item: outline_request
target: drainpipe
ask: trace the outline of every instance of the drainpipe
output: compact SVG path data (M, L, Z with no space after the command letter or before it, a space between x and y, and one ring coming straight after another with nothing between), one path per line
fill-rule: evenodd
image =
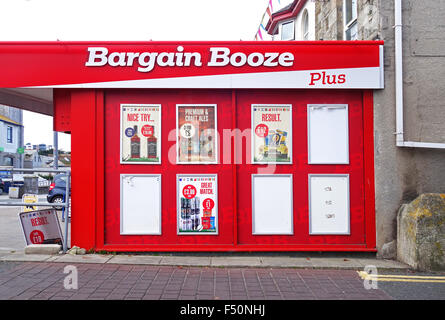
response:
M395 33L395 75L396 97L396 145L399 147L436 148L434 149L445 149L445 143L436 143L420 142L404 141L404 128L403 124L404 114L403 91L403 61L402 28L402 0L395 0L395 9L394 7L395 15L395 27L394 25Z

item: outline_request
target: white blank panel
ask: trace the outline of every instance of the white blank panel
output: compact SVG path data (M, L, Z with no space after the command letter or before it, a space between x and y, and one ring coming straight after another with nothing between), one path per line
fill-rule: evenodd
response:
M312 104L308 106L308 164L345 164L349 163L348 108L347 104L334 104L316 105Z
M121 234L161 234L161 175L121 175Z
M309 186L310 230L310 234L350 234L349 193L349 175L309 175Z
M252 178L252 212L253 234L293 234L293 208L292 201L293 197L292 184L292 175L253 175Z

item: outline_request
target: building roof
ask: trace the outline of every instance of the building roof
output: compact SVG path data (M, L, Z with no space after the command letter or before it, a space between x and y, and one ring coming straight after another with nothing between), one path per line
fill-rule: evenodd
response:
M23 125L3 115L0 115L0 121L3 121L14 125L21 126Z
M292 3L273 13L266 26L266 30L268 34L273 35L277 33L277 27L279 22L285 20L292 18L297 16L303 6L306 4L307 0L294 0Z

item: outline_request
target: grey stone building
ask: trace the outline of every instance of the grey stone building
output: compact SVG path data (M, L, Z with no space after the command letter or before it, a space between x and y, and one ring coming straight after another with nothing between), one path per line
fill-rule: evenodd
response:
M277 23L268 23L268 33L273 35L273 40L384 40L384 53L385 89L374 91L375 197L377 247L380 253L384 244L395 240L397 235L397 213L402 204L409 202L424 193L445 193L445 19L445 1L428 0L424 1L412 0L296 0L281 11L298 7L293 18L280 21L280 11L275 12L272 17ZM283 26L294 20L293 38L289 38L289 31L282 35ZM396 32L400 32L403 36L397 46ZM396 21L397 11L401 12L401 21ZM300 30L308 27L312 30L306 33ZM304 39L301 34L314 35ZM396 49L401 53L397 56Z
M24 138L23 115L23 110L3 105L0 105L0 166L11 166L18 168L23 166L23 153L19 153L18 149L24 147Z

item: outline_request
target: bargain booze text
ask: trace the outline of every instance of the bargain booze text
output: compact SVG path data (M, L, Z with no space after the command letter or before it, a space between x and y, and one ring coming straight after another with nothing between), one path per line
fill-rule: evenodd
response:
M108 49L104 47L88 47L88 59L84 66L97 67L108 65L114 67L130 67L137 66L138 72L151 72L156 66L163 67L183 67L194 66L199 67L203 65L202 57L199 52L184 52L184 46L178 46L175 52L115 52L109 53ZM289 67L293 66L294 60L294 55L289 52L268 52L264 53L254 52L248 54L241 52L231 52L229 48L223 47L209 47L210 54L207 62L207 66L212 67L223 67L229 65L236 67L241 67L246 65L252 67L257 67L261 66L268 67Z

